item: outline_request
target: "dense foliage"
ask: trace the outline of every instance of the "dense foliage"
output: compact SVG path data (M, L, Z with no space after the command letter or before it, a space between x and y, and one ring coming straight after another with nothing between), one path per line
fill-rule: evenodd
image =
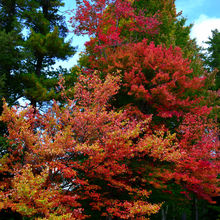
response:
M187 215L192 219L198 220L198 201L213 203L219 194L219 145L217 125L210 106L209 75L204 69L194 42L189 39L189 27L184 27L185 21L176 14L174 1L90 0L77 1L78 8L71 21L76 34L88 34L91 38L86 44L86 49L79 62L81 68L75 67L77 81L70 89L65 87L65 80L61 77L56 89L62 96L62 102L53 100L53 105L43 112L35 104L40 101L41 93L31 93L35 86L30 86L29 92L40 98L30 98L32 105L24 108L8 106L5 102L1 121L7 124L8 153L0 159L0 208L4 213L10 210L24 217L38 219L154 219L156 214L161 210L163 220L169 216L168 207L179 213L173 214L172 218L183 218ZM43 12L38 10L38 4L33 1L36 10L30 14L28 23L32 28L30 37L27 41L30 51L35 51L30 58L36 61L33 83L38 82L37 78L44 75L44 62L53 63L55 57L64 58L68 55L62 40L58 41L61 48L54 45L54 35L58 36L57 29L45 22L45 26L36 26L32 19L36 14L45 21L45 16L49 16L50 11L41 0ZM59 1L53 1L57 8ZM188 210L191 203L193 212ZM51 100L52 96L47 96L46 100ZM59 23L58 16L53 18ZM42 88L40 83L38 88Z
M65 42L65 38L67 35L67 28L65 23L64 16L60 15L59 9L63 6L62 0L46 0L42 1L36 0L27 1L21 0L0 0L0 16L1 20L0 25L1 51L0 62L1 60L0 73L0 81L2 86L0 92L1 100L4 96L10 104L16 104L19 98L24 98L30 101L33 106L58 97L55 93L55 86L57 82L58 75L64 72L64 69L61 70L52 68L57 59L65 60L66 59L74 54L74 49L70 44L70 42Z

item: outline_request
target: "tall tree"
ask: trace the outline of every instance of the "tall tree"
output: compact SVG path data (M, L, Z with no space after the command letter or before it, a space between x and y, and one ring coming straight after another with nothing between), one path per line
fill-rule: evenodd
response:
M0 58L0 66L1 88L0 92L1 104L2 102L2 97L5 97L9 103L14 104L20 96L19 95L19 90L18 79L16 79L18 72L21 67L21 63L23 58L22 50L21 52L22 41L21 24L20 26L17 16L16 18L17 12L16 1L14 0L4 1L6 0L0 0L0 33L1 43L0 47L1 51ZM2 104L1 106L0 108L2 108ZM1 114L1 109L0 112Z
M65 38L67 34L65 19L60 12L60 8L64 5L61 0L0 0L0 38L1 42L0 47L1 52L0 57L0 115L2 112L2 98L4 97L10 105L18 104L19 97L30 101L32 105L36 107L39 104L52 99L56 99L60 96L55 92L59 74L66 74L65 69L51 69L52 65L59 59L63 60L73 55L75 51L70 42L66 42ZM1 122L0 129L0 157L4 157L4 155L11 154L8 141L4 136L8 133L6 125ZM10 213L5 213L6 217L4 218L9 218ZM0 216L4 215L2 211ZM1 180L3 175L0 175ZM14 214L10 215L15 217Z
M207 85L209 89L209 91L212 95L212 99L210 99L210 105L215 107L214 108L214 116L218 118L218 122L220 122L220 108L219 110L220 102L220 53L220 32L216 29L212 31L212 35L206 43L207 43L208 47L205 51L206 51L203 56L203 57L208 74L211 76L208 84Z
M206 57L206 62L208 66L211 70L214 70L216 67L218 70L218 71L216 75L215 84L215 88L217 91L220 87L220 32L216 29L214 30L212 30L212 35L206 43L208 44L207 52L208 52L207 56Z
M101 70L103 78L108 72L122 76L122 86L114 103L115 107L127 108L134 105L136 116L153 114L152 128L156 130L160 126L164 126L170 131L177 134L179 141L179 147L186 150L188 156L179 165L172 175L174 183L182 187L182 193L194 193L198 196L211 201L211 197L217 194L209 194L209 187L206 183L209 167L216 172L218 163L215 158L210 157L211 152L209 147L211 146L215 149L218 141L216 137L216 126L215 122L209 119L211 114L206 101L207 88L205 85L207 82L206 75L194 41L190 41L189 34L190 27L184 27L185 19L178 19L175 9L174 1L165 0L161 1L116 1L83 1L72 21L78 21L76 32L83 34L87 33L91 35L91 40L86 43L86 50L81 63L86 67L86 72L96 69ZM150 160L146 160L147 168L154 170L155 165ZM216 183L217 172L215 173L213 189L213 193L218 191ZM177 188L175 184L171 188L171 192L174 193L173 189ZM191 130L194 135L189 135L188 130ZM191 121L197 121L192 127ZM209 136L204 135L208 130ZM167 170L163 166L162 170ZM202 143L204 139L206 144ZM152 184L154 189L156 185ZM188 166L189 160L191 165ZM212 124L210 128L208 124Z
M51 70L57 59L65 60L76 52L69 42L65 42L65 38L67 35L67 30L64 16L62 16L59 10L65 4L60 0L34 0L26 1L8 0L10 1L1 0L0 14L1 18L1 39L4 44L1 44L2 50L1 57L1 81L5 85L0 93L9 101L9 96L12 100L12 103L21 97L28 99L35 108L38 103L56 98L55 87L59 73L65 72L65 70Z
M25 68L22 74L23 95L32 102L31 103L35 108L38 102L49 101L54 98L56 99L55 86L57 83L58 76L63 70L52 71L51 66L55 63L57 59L65 60L66 59L74 54L74 48L70 44L70 42L65 42L65 38L67 34L67 30L64 16L60 15L59 8L63 6L62 0L34 0L30 1L24 1L18 6L22 9L21 16L22 20L28 33L27 39L24 44L24 52L29 55L25 60Z
M116 111L110 108L109 101L117 92L120 87L120 77L109 75L104 80L100 80L99 74L95 73L91 76L81 75L73 90L75 94L75 100L68 99L65 108L56 103L46 113L34 112L33 108L20 109L10 108L5 104L1 120L5 121L8 125L11 154L4 156L1 160L0 173L3 177L0 183L0 209L10 209L22 215L36 219L83 219L87 218L96 219L104 219L106 215L114 218L131 219L146 219L159 210L161 204L149 203L148 198L151 192L144 188L146 184L144 177L147 168L142 164L148 156L160 163L173 164L181 158L181 152L176 149L176 137L168 132L165 138L163 128L152 132L149 125L151 117L139 120L133 117L132 111ZM134 167L130 160L139 160L140 167ZM157 151L161 147L164 151ZM152 176L152 182L156 183ZM158 174L161 172L155 170Z

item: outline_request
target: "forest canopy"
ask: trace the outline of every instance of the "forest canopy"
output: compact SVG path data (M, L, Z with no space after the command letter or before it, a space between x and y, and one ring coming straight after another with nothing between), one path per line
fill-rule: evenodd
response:
M52 68L58 59L64 60L75 54L75 48L65 40L68 31L64 16L59 14L59 9L64 4L62 0L15 0L7 1L1 0L0 5L0 39L2 40L0 60L1 109L0 166L0 218L7 219L136 219L204 219L217 218L219 214L219 145L218 128L219 99L217 53L219 31L213 31L213 36L210 40L209 54L204 56L189 35L191 26L185 25L186 19L176 12L175 0L138 0L78 0L76 10L72 12L69 24L76 35L87 35L91 38L85 44L85 48L76 65L70 70ZM20 97L28 101L25 107L19 102ZM22 35L24 29L28 30L26 38Z

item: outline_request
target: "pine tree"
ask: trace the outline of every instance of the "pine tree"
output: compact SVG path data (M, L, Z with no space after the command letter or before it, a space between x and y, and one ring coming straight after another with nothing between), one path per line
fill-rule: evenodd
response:
M208 66L211 70L214 70L216 67L218 70L218 71L216 75L215 84L215 90L218 90L220 87L220 32L216 29L212 31L212 35L206 43L208 44L207 52L208 52L205 60Z
M74 49L70 44L70 42L65 42L65 38L67 34L67 30L64 16L60 15L59 10L64 4L59 0L35 0L26 1L10 0L0 0L0 52L1 50L0 59L0 115L2 111L2 98L4 97L10 105L18 104L19 97L30 101L32 105L36 107L37 103L41 103L49 100L56 99L60 96L54 91L58 81L58 75L67 73L66 69L60 69L54 70L50 67L55 63L57 59L65 60L66 59L74 54ZM7 147L7 145L2 137L1 138L1 154L4 154ZM5 126L1 123L1 136L6 132Z
M210 77L209 82L208 80L207 86L212 97L209 101L210 101L210 105L214 107L213 115L218 118L218 122L220 122L220 108L219 110L220 102L220 52L220 32L216 29L212 31L212 36L210 37L206 43L209 47L204 51L207 51L203 54L203 58L205 65L206 70L207 68L207 72Z
M21 27L16 16L17 12L16 1L14 0L4 1L6 0L1 0L0 5L0 38L1 42L0 49L1 52L0 57L0 79L1 77L0 101L1 103L3 97L5 97L7 101L11 104L15 104L18 98L20 98L18 80L17 76L20 70L23 57L21 49L22 44L22 40ZM0 109L2 107L2 103L1 105Z
M60 0L32 0L28 1L8 0L1 0L0 5L0 15L1 19L0 24L1 51L0 62L0 81L2 86L0 92L1 98L5 97L8 102L14 105L18 99L22 97L30 101L32 105L36 107L37 103L41 103L45 101L49 101L54 98L58 98L58 96L55 92L55 86L57 82L58 75L66 72L65 69L60 69L54 70L52 67L58 59L63 60L67 59L75 53L75 49L64 39L67 35L67 29L64 16L58 10L65 4Z
M64 60L71 56L75 53L74 48L70 44L70 42L65 42L65 38L67 34L67 28L65 23L64 16L59 14L59 8L63 6L62 0L32 0L19 5L22 10L21 17L28 33L27 39L24 44L24 50L28 57L24 60L25 64L25 68L21 76L24 96L29 100L34 107L36 107L37 103L41 103L44 101L49 101L54 98L58 98L55 91L55 86L57 83L58 75L63 74L64 69L52 71L50 66L54 65L57 59Z

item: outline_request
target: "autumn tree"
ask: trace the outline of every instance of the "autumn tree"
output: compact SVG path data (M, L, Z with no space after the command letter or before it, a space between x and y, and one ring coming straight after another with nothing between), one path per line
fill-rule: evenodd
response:
M1 42L0 47L1 51L0 58L0 115L2 112L2 98L4 97L10 106L17 104L20 98L24 98L26 102L28 99L33 106L40 107L43 102L50 102L53 98L57 100L60 96L59 91L55 89L58 81L58 75L66 73L70 75L65 69L53 69L51 68L57 59L66 59L74 54L74 48L64 39L67 35L67 30L64 17L60 14L59 10L63 5L62 1L48 0L41 1L35 0L28 1L18 0L0 0L0 38ZM9 149L10 147L7 139L3 136L8 133L5 123L0 122L0 158L11 153ZM11 217L18 218L13 214L9 217L10 213L8 211L6 219ZM4 217L4 213L1 211L0 215ZM0 175L1 182L3 176Z
M217 154L211 152L218 152L217 148L218 144L216 125L210 118L211 114L211 108L207 107L207 75L204 69L195 44L189 37L189 27L184 27L185 19L178 20L173 1L155 1L140 1L136 3L132 1L83 1L72 20L77 33L88 34L92 37L86 44L86 51L79 63L85 68L87 74L95 69L102 71L102 78L108 73L121 75L123 84L113 104L116 108L134 108L136 117L152 115L152 131L163 126L172 133L177 133L179 149L184 150L187 156L175 168L153 163L146 158L145 165L150 170L155 170L155 166L162 170L174 170L169 178L182 188L184 194L192 193L201 198L212 201L211 197L218 194L217 180L218 170ZM154 181L149 182L148 176L146 181L154 188L161 184L169 188L172 183L160 181L166 173L160 175L156 172ZM210 169L214 172L213 181L206 185ZM214 193L210 193L209 188L212 184ZM168 18L171 23L164 22ZM169 34L165 35L168 29ZM189 131L193 133L192 137ZM171 188L170 192L174 193Z
M49 219L53 218L68 219L82 219L91 217L93 219L108 216L126 219L147 219L152 214L158 212L161 204L152 204L147 201L151 193L146 187L146 174L148 177L148 181L159 187L169 176L171 172L167 170L163 176L163 171L156 167L152 169L150 163L146 167L146 158L159 163L174 166L182 157L181 149L178 149L177 136L162 128L152 131L150 124L152 120L151 115L137 118L131 109L116 111L109 104L109 100L118 92L121 83L119 76L106 75L105 80L101 80L98 73L88 76L80 75L79 80L73 90L75 99L71 100L66 97L67 103L64 108L55 101L52 108L42 115L38 112L34 114L34 109L30 107L25 109L10 108L5 104L1 120L7 123L9 132L8 138L11 146L10 153L2 158L0 172L3 177L1 181L0 201L1 209L10 209L24 216L33 217L37 219ZM139 166L134 166L133 160L139 161ZM156 173L160 178L160 182L156 182Z

